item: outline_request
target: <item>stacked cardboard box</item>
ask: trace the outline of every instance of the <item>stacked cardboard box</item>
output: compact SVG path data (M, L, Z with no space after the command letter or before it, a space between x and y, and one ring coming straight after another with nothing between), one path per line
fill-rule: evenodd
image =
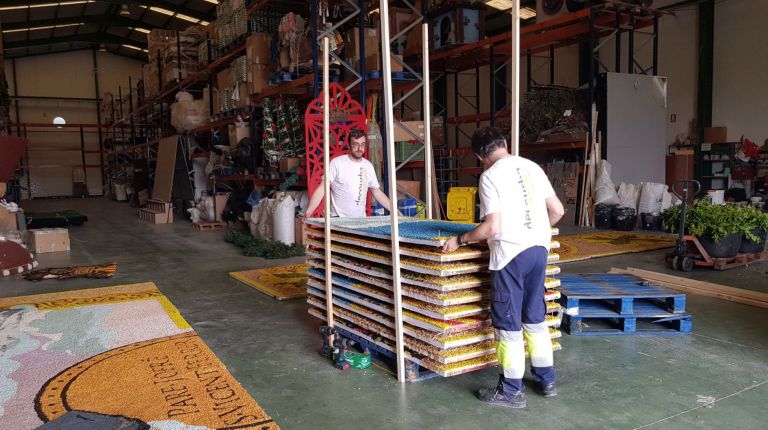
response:
M247 32L247 16L245 0L222 0L217 7L218 42L219 48L227 49L236 39Z
M246 38L246 45L248 94L260 94L268 85L268 81L272 71L272 36L267 33L255 33Z
M381 62L380 45L381 41L378 28L365 28L363 41L360 38L360 32L356 29L347 32L345 39L345 55L347 60L353 68L359 72L360 50L360 46L364 45L365 65L366 72L382 70ZM402 57L392 53L391 64L391 68L392 72L402 72L403 68L401 64Z

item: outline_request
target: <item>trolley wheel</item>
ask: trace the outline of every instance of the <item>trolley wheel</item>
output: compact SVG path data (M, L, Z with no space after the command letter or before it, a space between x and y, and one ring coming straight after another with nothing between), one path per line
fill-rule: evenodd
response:
M671 262L673 270L681 270L681 257L676 255L674 256L673 257L672 262Z
M694 267L694 259L690 257L684 257L681 259L680 266L681 270L688 272L692 271Z

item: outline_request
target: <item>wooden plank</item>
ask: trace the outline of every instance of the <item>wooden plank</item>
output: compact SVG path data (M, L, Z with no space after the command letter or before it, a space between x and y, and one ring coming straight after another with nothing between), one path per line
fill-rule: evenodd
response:
M159 200L166 202L171 201L172 188L177 147L178 136L172 136L160 140L159 144L158 157L155 180L153 191L153 198Z
M680 291L693 294L697 294L748 305L768 309L768 299L762 300L754 298L750 298L748 293L755 293L736 288L729 287L700 281L695 281L674 276L653 272L630 268L624 269L616 268L612 268L608 273L627 274L631 274L645 278L666 287ZM670 280L675 278L684 280L687 284L681 284ZM700 286L686 285L691 281L695 284L700 282L705 286ZM656 279L655 275L663 275ZM756 293L766 296L768 296L762 293Z
M629 267L625 269L636 276L652 278L681 285L686 286L720 292L725 292L729 294L738 295L755 300L768 302L768 294L734 287L730 287L723 285L681 277Z

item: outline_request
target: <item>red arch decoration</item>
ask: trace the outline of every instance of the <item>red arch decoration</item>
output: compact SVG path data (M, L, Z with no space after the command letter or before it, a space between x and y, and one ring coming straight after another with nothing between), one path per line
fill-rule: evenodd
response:
M352 129L359 129L367 133L366 115L360 103L353 99L349 93L338 83L331 83L329 87L330 113L330 159L348 153L348 135ZM309 198L322 183L322 178L325 170L323 152L324 148L323 139L323 92L319 97L310 102L305 112L305 128L307 183ZM323 204L321 203L316 212L308 216L321 216L323 212ZM365 158L368 154L366 149Z

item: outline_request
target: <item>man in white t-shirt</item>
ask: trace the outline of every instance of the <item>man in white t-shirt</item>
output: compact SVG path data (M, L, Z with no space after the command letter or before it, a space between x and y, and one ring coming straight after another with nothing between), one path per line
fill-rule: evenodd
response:
M367 217L366 210L367 197L369 190L374 199L386 209L390 211L391 205L390 199L381 191L372 163L363 157L367 145L366 134L358 129L350 131L349 140L349 153L335 158L331 161L328 169L330 181L331 195L331 216L344 217ZM311 198L305 214L311 216L319 206L324 197L324 187L318 187Z
M484 402L514 408L525 408L526 401L522 379L525 369L524 338L531 358L531 370L540 392L546 397L556 396L555 373L550 335L545 319L546 311L544 282L548 253L551 241L551 228L564 216L564 209L542 169L532 161L509 154L506 140L498 130L487 127L476 130L472 138L472 150L485 169L479 181L482 223L472 230L448 241L443 248L443 252L451 252L468 243L488 240L491 253L489 266L492 276L491 312L493 325L496 330L498 360L502 371L496 388L480 390L477 397Z

